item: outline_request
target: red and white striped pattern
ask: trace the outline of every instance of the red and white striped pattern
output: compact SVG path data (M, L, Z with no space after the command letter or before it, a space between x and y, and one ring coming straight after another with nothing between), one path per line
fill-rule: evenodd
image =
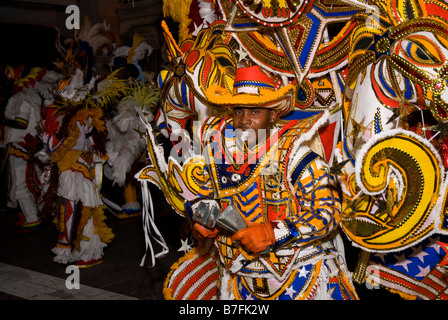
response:
M219 273L218 268L211 255L209 252L204 252L198 253L195 248L180 259L177 263L173 265L172 269L165 282L164 294L166 299L171 300L216 300L218 293L218 283Z

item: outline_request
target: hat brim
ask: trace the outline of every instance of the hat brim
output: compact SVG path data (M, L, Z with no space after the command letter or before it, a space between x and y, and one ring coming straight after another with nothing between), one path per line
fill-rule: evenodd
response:
M278 111L280 115L284 115L293 109L294 105L295 89L295 85L289 84L279 89L274 91L266 89L260 89L259 94L253 94L245 93L233 94L226 89L215 84L209 87L205 92L206 98L212 103L226 108L245 107L259 108L261 107L276 110Z

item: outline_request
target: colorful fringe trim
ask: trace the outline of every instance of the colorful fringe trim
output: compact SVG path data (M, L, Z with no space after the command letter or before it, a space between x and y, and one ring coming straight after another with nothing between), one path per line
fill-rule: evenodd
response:
M176 262L171 268L170 272L165 280L163 292L165 299L170 300L215 300L218 298L219 278L219 270L210 252L199 252L195 247Z
M80 244L81 240L87 240L89 239L84 239L83 232L88 220L92 217L95 228L95 233L99 235L100 238L103 243L110 243L114 236L112 229L107 226L104 221L106 218L104 214L104 207L102 206L93 208L89 207L83 206L81 213L82 214L80 220L79 225L76 232L76 237L73 242L75 250L80 251Z

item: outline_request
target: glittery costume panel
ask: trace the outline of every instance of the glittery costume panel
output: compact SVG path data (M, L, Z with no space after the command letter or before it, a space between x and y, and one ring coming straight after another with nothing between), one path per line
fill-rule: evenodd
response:
M342 203L341 226L347 236L361 251L353 276L355 282L384 288L406 299L447 299L446 257L442 252L447 240L447 150L448 139L446 131L448 93L446 89L448 64L447 27L448 7L445 1L421 0L400 1L394 0L371 1L376 13L359 12L353 18L354 25L349 40L348 66L344 99L344 135L340 145L343 157L338 159L343 168L339 177L343 196Z

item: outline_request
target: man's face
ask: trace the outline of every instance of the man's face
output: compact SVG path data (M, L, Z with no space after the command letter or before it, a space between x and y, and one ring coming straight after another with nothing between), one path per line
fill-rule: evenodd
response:
M238 107L233 109L233 126L236 131L237 136L241 135L239 138L246 141L250 148L255 145L264 141L269 133L269 131L273 126L277 117L277 111L264 108L250 108Z

